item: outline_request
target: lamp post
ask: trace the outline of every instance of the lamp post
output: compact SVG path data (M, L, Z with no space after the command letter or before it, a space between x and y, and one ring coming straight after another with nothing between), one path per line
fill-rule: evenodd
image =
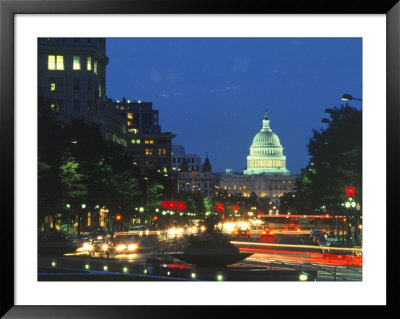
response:
M144 177L144 178L147 182L146 200L146 220L148 227L150 226L149 217L149 179L148 177Z

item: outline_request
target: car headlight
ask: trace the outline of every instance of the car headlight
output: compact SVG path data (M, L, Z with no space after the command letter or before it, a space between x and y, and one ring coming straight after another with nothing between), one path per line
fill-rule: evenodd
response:
M103 243L102 248L104 251L108 250L109 247L108 244L104 244Z
M93 245L89 243L84 243L82 247L83 249L84 250L89 251L93 250Z
M131 251L133 251L137 249L139 247L135 244L129 244L128 246L128 250Z
M116 249L118 251L122 251L126 249L126 245L125 244L121 244L117 246Z

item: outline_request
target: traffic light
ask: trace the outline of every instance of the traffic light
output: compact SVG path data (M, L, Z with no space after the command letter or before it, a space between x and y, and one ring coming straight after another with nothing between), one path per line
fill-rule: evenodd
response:
M355 194L356 193L355 188L354 188L350 186L351 187L347 187L346 190L346 195L349 197L353 197Z
M184 202L178 202L177 205L178 210L182 211L185 210L186 206Z
M154 216L153 219L155 221L157 221L158 220L158 216Z
M122 216L119 214L118 213L115 217L116 221L118 221L122 220Z
M168 208L168 202L167 201L163 201L162 203L162 207L164 208Z
M172 210L176 207L176 203L172 201L171 201L169 202L168 203L168 208Z
M220 203L219 202L216 206L216 210L220 212L224 210L224 205Z
M235 204L234 206L233 204L233 210L235 211L239 210L239 205Z

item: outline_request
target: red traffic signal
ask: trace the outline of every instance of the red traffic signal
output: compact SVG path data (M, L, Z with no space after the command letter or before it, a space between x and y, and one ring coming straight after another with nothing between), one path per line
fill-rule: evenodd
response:
M239 210L239 205L235 204L234 206L233 204L233 210L235 211Z
M354 188L350 186L351 187L347 187L346 191L346 195L349 197L353 197L355 194L356 193L355 188Z
M158 216L154 216L153 219L155 221L157 221L158 220Z
M115 217L116 220L118 221L122 220L122 216L119 214L118 213Z
M168 202L167 201L163 201L162 203L162 207L164 208L168 208Z
M216 205L216 210L220 212L224 210L224 205L220 203Z
M176 207L176 203L172 201L168 202L168 208L172 210L173 209Z
M177 209L181 211L185 210L186 206L184 202L178 202L177 205Z

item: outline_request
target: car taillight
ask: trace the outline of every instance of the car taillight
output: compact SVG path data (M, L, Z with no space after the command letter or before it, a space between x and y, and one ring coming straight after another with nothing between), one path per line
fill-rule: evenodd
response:
M266 234L265 230L264 232L263 230L262 234Z

